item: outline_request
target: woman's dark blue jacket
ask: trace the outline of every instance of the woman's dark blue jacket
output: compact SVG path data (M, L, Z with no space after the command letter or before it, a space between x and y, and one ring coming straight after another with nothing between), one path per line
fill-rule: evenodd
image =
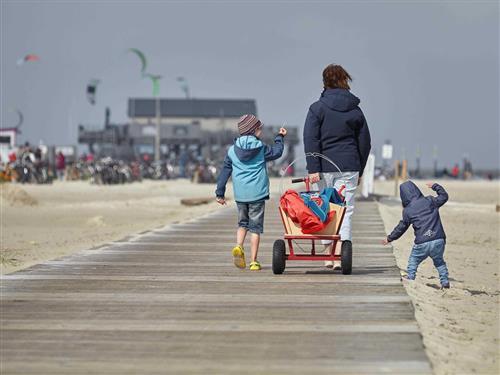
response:
M327 89L322 94L319 100L311 105L306 118L303 135L305 152L316 152L325 155L338 165L343 172L358 172L362 175L371 147L371 141L369 129L363 113L359 107L360 100L347 89ZM328 162L319 158L307 157L307 169L309 173L324 172L337 172L336 168Z

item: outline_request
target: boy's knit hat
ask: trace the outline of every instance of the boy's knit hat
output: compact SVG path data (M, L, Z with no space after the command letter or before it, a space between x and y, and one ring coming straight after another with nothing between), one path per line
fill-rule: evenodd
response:
M248 114L241 116L238 122L238 128L240 135L252 135L258 128L262 126L262 123L256 116L249 114Z

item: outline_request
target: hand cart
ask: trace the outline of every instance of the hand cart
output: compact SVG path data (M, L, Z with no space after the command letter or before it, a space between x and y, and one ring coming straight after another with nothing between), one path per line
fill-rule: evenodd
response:
M272 269L274 274L282 274L285 269L287 261L340 261L343 275L351 274L352 270L352 242L343 240L340 255L335 255L335 247L340 238L339 232L343 221L346 209L345 204L341 205L330 203L329 208L330 212L334 212L326 226L321 231L311 234L307 234L303 233L299 225L292 220L281 206L279 208L279 213L283 223L285 232L283 239L279 239L274 242L273 249ZM325 254L316 252L316 241L327 240L332 242L332 254ZM297 240L311 241L310 253L297 254L294 248L294 243ZM293 183L305 182L306 187L306 191L310 192L310 184L309 177L291 179ZM336 164L323 155L315 153L309 153L305 156L316 157L320 157L331 163L340 171ZM297 158L281 172L282 176L280 191L283 193L282 185L283 177L290 166L298 160ZM288 243L288 254L286 248Z

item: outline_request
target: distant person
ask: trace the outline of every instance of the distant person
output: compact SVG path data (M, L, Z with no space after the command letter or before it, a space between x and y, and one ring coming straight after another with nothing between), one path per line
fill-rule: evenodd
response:
M429 183L426 185L437 193L437 197L431 196L424 197L416 185L411 181L406 181L400 187L400 195L403 207L403 218L388 237L382 241L385 245L400 238L406 231L411 224L415 232L415 241L408 261L407 274L404 278L410 280L415 280L417 269L420 263L430 256L439 274L441 287L446 289L450 287L447 265L444 260L445 243L446 237L439 213L439 208L447 202L448 198L448 194L442 186L436 183Z
M179 159L179 173L181 178L186 178L187 176L187 165L189 161L189 156L186 150L182 150Z
M247 114L241 117L238 123L238 130L240 135L229 149L225 157L222 169L217 182L216 197L217 202L222 205L226 204L225 197L226 186L228 179L232 177L234 197L237 204L238 216L237 244L232 250L235 267L246 269L246 263L243 245L247 232L251 232L251 257L250 270L255 271L261 270L261 266L257 259L260 240L260 236L263 232L265 200L269 199L269 181L267 172L266 163L281 157L284 149L283 137L287 134L286 128L281 128L272 146L265 145L260 139L262 132L262 123L256 116Z
M366 120L362 111L359 107L360 99L351 93L349 83L352 79L348 72L342 66L333 64L327 66L322 72L324 89L318 101L311 105L306 118L303 135L305 153L320 153L332 160L339 167L341 173L328 161L318 157L307 157L307 168L311 183L319 182L318 188L330 187L338 189L344 184L346 188L345 192L346 212L340 230L341 241L337 242L336 254L340 253L342 241L352 241L351 220L354 209L354 199L359 180L363 173L371 148L370 132ZM328 261L324 265L329 268L340 269L341 263ZM324 241L327 254L331 254L333 250L330 241Z
M42 152L41 148L38 147L34 152L34 159L35 157L34 166L35 170L37 173L41 173L41 170L43 166L42 157Z
M459 177L460 171L458 164L455 164L453 168L452 167L451 175L452 177L457 179Z
M60 151L59 151L56 156L56 172L59 180L63 182L66 167L66 163L64 154Z
M17 156L16 151L11 151L8 155L8 157L9 163L14 164L17 160Z
M473 174L472 165L471 161L467 158L465 158L464 161L463 172L463 176L464 180L467 180L471 178Z
M35 158L36 162L41 162L42 158L42 152L41 148L37 148L34 153Z
M94 155L93 153L89 153L89 155L88 153L85 160L87 164L92 164L94 161Z

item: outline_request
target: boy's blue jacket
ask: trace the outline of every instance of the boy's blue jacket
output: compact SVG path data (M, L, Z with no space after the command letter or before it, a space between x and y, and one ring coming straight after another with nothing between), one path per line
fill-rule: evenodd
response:
M371 139L369 129L363 113L359 107L360 100L348 90L339 88L335 89L326 89L321 95L320 99L310 106L306 119L303 134L305 153L313 152L320 153L326 156L336 163L342 172L359 172L361 177L371 149ZM339 172L332 164L320 158L307 157L307 169L309 173L324 172Z
M284 149L283 136L277 135L272 146L264 145L262 141L253 135L236 137L234 144L230 147L224 160L223 167L218 179L216 193L216 197L224 197L228 179L232 176L234 195L235 201L243 203L249 203L258 201L269 198L269 181L266 166L266 162L278 159L282 154Z
M393 231L387 238L390 242L396 240L403 235L410 225L413 225L415 236L415 244L419 244L439 239L447 239L441 221L438 209L448 201L448 195L444 188L436 183L431 188L437 193L437 197L430 196L424 197L418 187L412 181L406 181L400 187L400 195L403 207L403 218Z

